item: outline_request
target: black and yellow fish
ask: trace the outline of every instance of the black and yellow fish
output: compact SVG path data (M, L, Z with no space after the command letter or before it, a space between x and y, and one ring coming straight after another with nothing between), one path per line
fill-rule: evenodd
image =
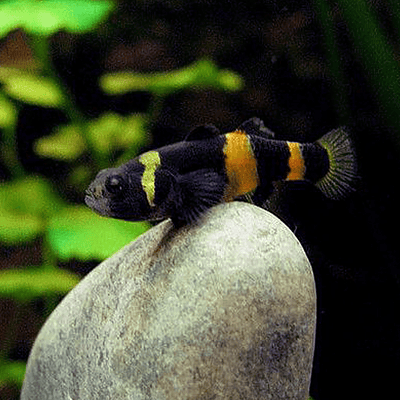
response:
M305 180L315 184L328 198L337 199L344 197L352 188L352 183L355 177L356 162L350 139L344 129L340 128L330 132L314 143L301 143L275 140L273 133L266 128L259 118L253 118L243 123L236 131L222 134L211 124L195 128L184 141L149 151L131 160L118 168L111 168L100 171L87 190L85 201L88 206L101 215L130 221L159 220L170 217L176 226L182 225L196 221L205 211L216 204L250 194L265 200L271 193L273 181L296 181Z

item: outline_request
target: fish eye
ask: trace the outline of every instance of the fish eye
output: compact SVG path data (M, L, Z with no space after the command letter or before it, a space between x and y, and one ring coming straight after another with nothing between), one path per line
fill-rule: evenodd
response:
M107 179L105 183L105 187L108 192L112 194L116 194L120 193L123 189L123 182L122 178L118 175L112 175L107 178Z

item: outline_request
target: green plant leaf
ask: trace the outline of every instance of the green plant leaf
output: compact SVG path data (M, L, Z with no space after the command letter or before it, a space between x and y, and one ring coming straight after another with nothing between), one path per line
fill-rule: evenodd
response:
M38 176L29 176L23 179L0 185L0 207L4 210L10 211L14 213L36 215L46 217L50 216L62 208L64 204L55 192L47 180Z
M63 207L63 203L53 190L48 182L42 178L36 177L29 177L12 182L0 185L0 240L6 243L11 244L32 239L44 232L45 226L45 219L52 215Z
M13 127L16 124L17 112L14 105L4 96L0 94L0 127L3 128Z
M34 145L34 150L38 155L64 161L74 161L82 155L86 149L86 146L84 141L76 126L71 124L59 127L58 127L53 134L39 138Z
M2 361L0 364L0 388L4 384L13 383L20 387L22 386L23 380L25 375L26 367L26 363L21 361L14 361L10 362L6 361Z
M15 75L9 76L5 83L4 90L9 96L29 104L33 104L45 107L52 107L56 108L62 106L64 102L62 91L52 79L34 74L24 73L16 73Z
M28 215L23 215L13 214L9 212L5 212L0 208L0 239L3 243L10 244L15 244L31 240L38 236L44 232L44 225L42 219L36 216Z
M126 149L130 149L134 146L140 145L140 146L147 142L148 138L148 135L146 131L147 121L145 117L139 114L134 114L124 118L124 124L122 134L117 135L116 140L117 144L121 146L121 148Z
M51 219L47 231L49 243L54 251L61 260L67 260L73 258L84 260L97 259L101 260L108 257L133 240L148 229L150 225L146 223L133 223L106 218L98 216L89 209L83 206L72 206L63 210Z
M72 169L67 179L67 185L72 186L78 191L83 193L87 187L87 183L89 182L93 175L93 171L91 169L88 164L80 164Z
M105 155L110 153L115 146L115 140L121 131L123 123L123 116L113 113L105 113L98 119L90 121L88 125L88 131L91 138L91 141L98 152Z
M109 156L114 150L121 150L129 149L131 153L137 148L144 144L147 138L145 130L145 119L140 115L135 115L124 117L115 113L110 112L104 114L97 119L92 120L87 123L87 131L94 148L101 154ZM70 124L64 126L58 127L55 132L51 135L40 138L35 142L34 148L36 153L42 156L67 161L73 161L79 158L87 149L79 129L76 125Z
M5 0L0 3L0 37L4 36L14 29L21 28L32 34L50 35L62 29L72 33L81 33L90 31L107 16L114 6L113 1L101 0L94 1L90 0L44 0L40 1L34 0Z
M104 114L99 118L88 123L88 130L91 140L91 141L98 152L105 155L111 154L115 150L127 149L129 148L131 152L136 148L144 144L147 138L145 127L146 122L143 116L136 114L128 117L124 117L115 113L110 112Z
M400 70L398 61L393 49L390 45L382 28L382 24L378 21L371 6L373 3L362 0L353 1L343 0L338 0L338 4L347 23L353 40L355 53L360 56L367 74L378 99L379 99L381 111L385 116L388 122L400 132L400 115L398 106L400 95ZM396 144L400 147L400 142L397 137Z
M202 59L184 68L175 71L158 73L152 73L146 74L127 72L110 73L101 77L100 82L101 88L108 94L114 95L127 93L133 91L147 91L160 96L164 96L180 90L195 88L212 88L218 90L235 91L240 90L243 86L243 82L239 75L231 71L225 70L221 70L211 61L207 59Z
M29 73L26 70L14 67L4 66L0 66L0 81L4 83L4 85L7 81L7 80L15 76L20 76Z
M80 280L78 276L71 272L64 270L58 269L32 268L25 269L12 269L0 271L0 297L11 298L22 302L31 300L40 297L55 294L64 294L71 290Z

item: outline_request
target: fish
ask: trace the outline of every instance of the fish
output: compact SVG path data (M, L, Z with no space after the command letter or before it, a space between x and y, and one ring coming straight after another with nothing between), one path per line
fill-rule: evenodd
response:
M197 222L207 210L218 204L248 197L258 199L255 204L267 199L272 194L274 182L287 181L307 181L314 185L328 198L336 200L342 199L354 190L354 183L356 176L356 157L352 141L347 131L343 126L331 131L313 143L302 143L275 139L275 134L265 126L261 119L253 117L243 123L233 131L223 134L212 124L195 127L183 141L168 145L146 152L118 167L101 170L86 191L85 202L93 211L103 216L130 221L158 221L170 218L176 227Z

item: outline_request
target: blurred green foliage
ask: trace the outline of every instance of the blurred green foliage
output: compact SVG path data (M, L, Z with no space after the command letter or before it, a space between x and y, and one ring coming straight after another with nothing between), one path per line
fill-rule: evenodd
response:
M18 28L22 28L27 32L31 34L50 35L62 29L68 32L75 33L82 33L90 31L104 19L114 6L113 2L107 0L101 1L79 0L47 0L43 1L31 0L6 0L1 2L0 9L0 37L6 35L11 31Z
M128 72L123 72L107 74L103 76L100 82L101 87L107 94L123 94L132 91L147 91L156 96L166 96L179 90L194 88L207 88L237 91L241 89L243 85L242 81L239 76L231 71L221 70L208 59L202 59L185 68L175 71L164 73L154 73L144 74Z
M4 297L11 298L20 302L24 302L29 301L33 298L55 294L64 294L73 288L79 282L79 278L73 273L63 270L57 270L53 268L46 268L46 266L34 267L32 266L27 269L13 269L2 271L0 282L0 297Z
M365 0L352 1L346 0L336 0L338 8L347 24L352 41L354 52L361 62L382 113L391 127L400 134L400 115L399 111L400 99L400 66L393 46L371 3ZM342 110L342 116L347 116L349 107L344 94L345 81L340 52L335 35L334 11L327 0L314 0L315 5L325 38L326 50L330 73L335 83L337 109ZM397 36L397 42L400 38L400 3L396 0L389 0L389 6L392 10L393 22ZM400 141L397 136L393 142L400 150Z
M69 202L56 189L56 185L42 176L32 175L24 170L18 155L16 129L20 104L30 104L41 107L60 109L68 117L69 123L56 127L49 135L40 137L34 144L34 150L38 156L71 163L71 172L68 182L79 192L83 191L98 170L108 166L116 151L122 154L119 163L136 155L139 148L148 143L148 132L158 110L167 96L177 91L194 88L212 88L216 90L234 91L242 87L242 79L233 72L221 70L209 59L200 60L185 68L172 72L145 74L127 72L108 74L102 77L100 86L106 93L115 95L138 90L150 92L154 97L147 113L124 116L108 111L97 118L89 119L84 117L53 65L50 53L50 36L61 30L76 34L92 31L106 19L115 6L112 1L70 0L12 0L0 2L0 38L17 29L23 29L28 37L34 57L40 67L35 69L24 69L0 66L0 128L2 132L0 143L0 160L6 167L11 177L9 181L0 183L0 242L6 246L19 246L30 243L39 237L42 242L42 265L31 265L0 271L0 298L12 299L20 307L37 298L45 298L48 315L56 304L54 296L64 295L80 280L76 274L58 268L58 263L74 259L79 261L102 260L109 256L149 228L148 223L130 223L99 217L86 207ZM8 352L12 345L13 330L18 326L18 315L11 323L9 338L0 347L0 387L5 384L22 384L25 368L24 362L8 360Z
M395 57L393 49L369 2L364 0L352 2L347 0L339 0L338 2L344 17L347 21L354 44L355 50L360 57L380 105L382 114L386 117L387 121L400 133L400 115L399 111L400 99L400 70L398 61ZM397 139L397 145L399 146L400 141Z

